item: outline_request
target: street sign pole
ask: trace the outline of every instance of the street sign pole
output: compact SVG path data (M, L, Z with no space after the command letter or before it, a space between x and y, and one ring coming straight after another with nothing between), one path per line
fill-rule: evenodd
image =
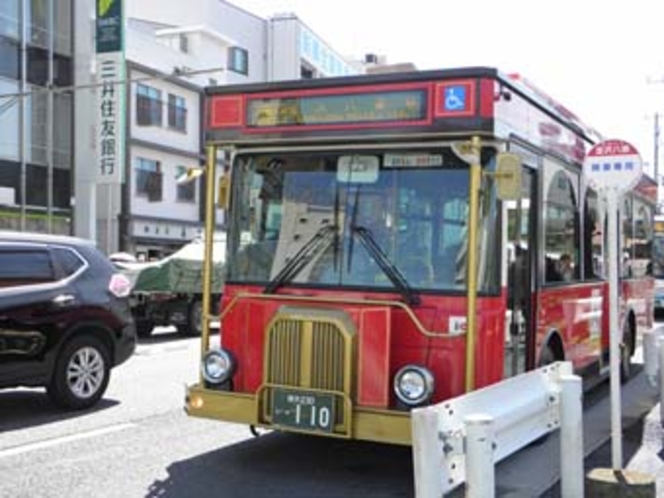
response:
M620 306L618 288L619 283L618 274L618 217L618 210L620 194L615 188L607 187L604 190L608 215L607 254L608 258L609 306L610 360L611 425L612 447L612 469L617 470L622 470L622 439L620 361L620 343L619 310Z
M621 386L620 374L622 331L620 313L621 305L619 295L619 258L622 259L622 250L618 230L620 219L618 215L620 202L624 193L637 185L643 173L643 167L640 155L635 147L623 140L606 140L592 147L583 163L584 177L588 184L598 190L606 202L608 228L606 253L608 260L608 274L609 294L608 298L609 321L610 375L611 409L612 464L613 471L620 471L622 467Z

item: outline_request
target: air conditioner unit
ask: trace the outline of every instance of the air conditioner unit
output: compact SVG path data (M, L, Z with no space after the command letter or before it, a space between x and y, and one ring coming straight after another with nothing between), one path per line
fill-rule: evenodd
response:
M15 189L10 187L0 187L0 205L11 206L16 206L15 197Z

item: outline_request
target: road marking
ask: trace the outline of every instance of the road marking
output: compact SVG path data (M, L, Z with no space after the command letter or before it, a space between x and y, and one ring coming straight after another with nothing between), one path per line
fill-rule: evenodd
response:
M124 423L104 428L92 430L84 433L74 434L43 441L27 444L6 449L7 450L0 450L0 459L25 453L32 451L44 449L71 442L95 437L128 429L138 425L134 423Z

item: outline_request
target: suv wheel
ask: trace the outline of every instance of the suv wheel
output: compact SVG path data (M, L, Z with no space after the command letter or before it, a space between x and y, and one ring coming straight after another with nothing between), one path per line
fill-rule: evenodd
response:
M88 408L95 404L105 392L110 378L110 362L108 350L101 341L95 337L79 336L67 343L58 357L50 384L47 388L48 395L56 405L68 409L78 410Z

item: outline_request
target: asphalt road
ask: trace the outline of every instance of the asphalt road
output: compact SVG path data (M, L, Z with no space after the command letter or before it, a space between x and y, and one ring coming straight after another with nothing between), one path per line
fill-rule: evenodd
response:
M181 497L231 497L346 498L411 497L414 489L411 448L268 432L255 439L244 426L190 418L183 413L184 384L196 380L200 341L162 332L141 344L132 360L114 371L106 397L96 409L81 413L63 413L52 407L41 390L0 390L0 498ZM559 441L555 433L543 445L527 448L499 465L496 471L497 497L558 496ZM608 439L608 389L606 385L585 395L584 440L589 454L595 452L585 463L589 466L602 464L606 458L606 446L596 451ZM654 405L653 397L638 376L627 387L624 403L634 408L627 416L636 421ZM638 440L638 428L626 431L626 437L633 433Z
M95 410L74 414L62 413L51 407L41 390L20 390L0 391L0 498L178 497L351 497L407 497L413 494L413 472L410 448L273 433L254 438L244 426L189 418L182 412L184 385L197 377L198 339L181 339L174 335L161 334L139 346L137 354L114 372L106 397Z

